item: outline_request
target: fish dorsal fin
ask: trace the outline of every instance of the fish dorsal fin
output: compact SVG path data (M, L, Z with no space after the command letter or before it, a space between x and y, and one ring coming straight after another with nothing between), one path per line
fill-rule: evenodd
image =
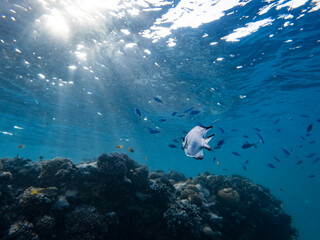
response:
M206 127L201 125L201 127L207 130L207 131L213 127L213 126Z
M204 139L204 148L205 148L210 151L211 151L211 149L208 143L209 143L209 142L215 134L213 134Z

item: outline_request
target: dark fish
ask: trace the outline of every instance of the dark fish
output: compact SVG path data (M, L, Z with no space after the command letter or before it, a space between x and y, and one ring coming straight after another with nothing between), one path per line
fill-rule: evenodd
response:
M215 120L209 125L212 125L218 122L220 120L218 119L216 120Z
M305 137L301 136L302 141L303 140L306 140Z
M284 192L284 189L282 188L280 188L280 191Z
M214 163L216 161L216 157L214 157L213 160Z
M215 149L220 149L222 145L223 145L225 140L220 140L214 148Z
M301 161L300 159L297 163L296 161L296 165L299 165L303 163L302 159Z
M245 164L240 163L244 171L247 171L247 168Z
M185 108L184 113L186 113L190 112L193 108L192 106L191 108L186 109Z
M221 132L224 133L225 133L224 129L220 127L218 127Z
M312 165L313 164L317 163L320 159L320 157L317 158L312 161Z
M141 111L137 108L136 107L135 111L137 115L141 117L142 115L141 116Z
M248 164L250 160L248 160L250 159L246 160L245 164Z
M307 177L309 178L314 178L315 176L316 175L312 174Z
M304 136L309 137L310 135L310 133L308 133Z
M260 132L262 131L258 128L252 128L255 130L259 132Z
M237 152L233 151L232 154L236 156L241 157L241 155Z
M274 159L278 162L280 162L280 159L276 157L273 156Z
M313 140L308 143L310 144L315 144L316 142L316 140Z
M238 132L240 130L236 129L231 129L231 132Z
M179 141L175 139L173 139L173 142L178 143L179 143Z
M133 153L135 151L130 147L129 146L128 150Z
M200 113L200 111L196 110L192 111L191 110L190 115L196 115Z
M250 138L246 135L243 135L244 138Z
M160 98L156 97L154 97L154 100L160 103L164 103L163 102Z
M167 121L167 119L165 118L161 119L158 121L163 122Z
M265 143L262 137L258 132L257 134L260 140L264 145Z
M279 118L275 120L274 124L277 124L280 120L280 118Z
M39 156L39 160L43 160L45 158L43 156Z
M183 111L185 113L191 112L190 111L194 108L192 107L190 108L188 108Z
M252 143L252 144L247 142L243 144L242 147L243 149L247 149L253 146L256 147L257 143Z
M289 156L290 154L291 153L287 150L283 148L280 149L285 153L285 154Z
M160 131L152 128L148 127L149 131L151 134L155 134L160 133Z
M281 130L282 129L277 129L277 132L280 132Z
M300 116L306 118L308 118L311 117L305 114L300 114Z
M172 116L174 116L178 113L176 112L174 112L173 111Z
M268 163L267 166L274 169L276 168L272 163Z
M312 122L308 127L307 130L307 132L310 132L312 130L313 124Z
M222 146L223 145L225 140L220 140L217 144L217 146Z
M180 118L186 116L183 114L177 116L180 117Z
M177 148L177 146L173 144L172 144L167 145L171 148Z
M320 122L320 119L318 119L317 122Z
M310 153L310 154L305 157L307 158L311 158L315 156L317 154L315 153Z

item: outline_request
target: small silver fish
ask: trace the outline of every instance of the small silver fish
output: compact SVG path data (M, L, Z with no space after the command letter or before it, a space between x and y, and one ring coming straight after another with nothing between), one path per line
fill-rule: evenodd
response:
M190 131L188 133L183 139L183 148L187 156L192 157L199 160L203 159L203 148L205 148L210 151L211 149L209 145L208 144L211 139L215 134L210 135L210 136L205 138L206 133L213 127L211 126L209 127L197 126Z

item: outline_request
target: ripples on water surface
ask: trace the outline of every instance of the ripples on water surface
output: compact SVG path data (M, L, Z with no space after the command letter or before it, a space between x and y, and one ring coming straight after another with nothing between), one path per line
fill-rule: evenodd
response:
M0 4L0 47L1 53L0 84L0 137L1 157L18 155L36 160L40 155L47 159L59 156L71 158L75 162L98 156L102 152L120 151L128 154L138 162L147 164L151 169L178 170L190 176L208 170L217 174L242 174L270 188L273 193L284 201L287 211L291 214L302 239L312 239L319 234L320 198L319 190L320 164L319 157L320 107L320 80L320 29L320 0L270 1L219 1L197 0L167 1L155 0L127 1L77 0L55 1L45 0L15 1L3 0ZM194 126L198 124L209 125L218 119L211 132L217 134L209 144L213 147L221 140L225 140L221 148L211 152L206 152L203 162L187 158L180 149L181 137ZM257 143L257 148L241 149L244 142ZM176 144L179 148L169 148L168 144ZM151 135L150 129L161 132ZM162 103L155 101L154 97L161 99ZM260 142L258 132L265 143ZM236 156L231 152L238 152L241 156ZM312 128L308 133L308 127L312 124ZM277 168L270 168L270 163Z

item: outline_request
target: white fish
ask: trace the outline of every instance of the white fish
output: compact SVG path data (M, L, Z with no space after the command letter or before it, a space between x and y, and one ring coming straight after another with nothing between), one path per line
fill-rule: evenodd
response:
M197 126L190 131L188 133L183 139L183 148L187 156L192 157L199 160L203 159L203 148L205 148L210 151L211 149L209 145L208 144L211 139L215 134L210 135L209 137L205 138L206 133L213 127L211 126L209 127Z

